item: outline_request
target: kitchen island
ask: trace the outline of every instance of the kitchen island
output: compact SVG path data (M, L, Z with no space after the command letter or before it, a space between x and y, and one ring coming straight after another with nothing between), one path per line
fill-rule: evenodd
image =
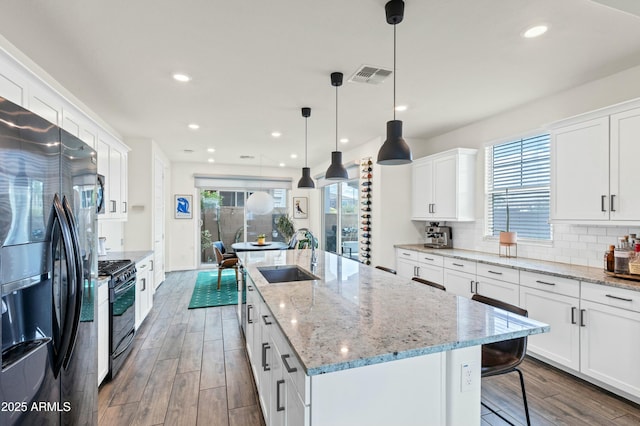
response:
M247 350L258 389L261 405L267 424L312 425L383 425L480 424L480 376L481 344L488 343L549 331L549 327L537 321L512 314L405 279L330 253L319 251L317 265L311 265L311 250L288 250L271 252L243 253L239 255L246 272L246 328ZM281 270L285 265L296 266L315 276L302 281L269 283L260 269Z

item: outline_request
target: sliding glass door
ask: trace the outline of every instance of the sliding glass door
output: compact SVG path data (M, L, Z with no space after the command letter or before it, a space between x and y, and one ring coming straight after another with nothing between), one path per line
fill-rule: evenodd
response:
M359 183L358 179L355 179L327 185L323 189L323 246L325 250L339 254L351 258L358 259L358 221Z
M250 212L246 212L244 206L247 199L254 191L233 191L210 189L200 189L200 196L201 207L200 212L200 235L201 265L216 263L215 255L211 244L216 241L222 241L227 251L232 251L232 243L256 241L258 234L265 234L268 241L285 241L276 228L276 224L279 217L287 214L288 189L261 189L262 191L269 192L274 199L274 209L271 213L264 215L257 215Z

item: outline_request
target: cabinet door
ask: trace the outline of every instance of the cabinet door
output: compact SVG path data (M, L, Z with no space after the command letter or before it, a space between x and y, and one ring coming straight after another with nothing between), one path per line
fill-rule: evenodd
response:
M600 220L604 221L609 219L609 118L597 119L555 130L552 137L551 156L551 218L555 220Z
M519 284L485 277L478 277L474 289L475 293L511 304L518 306L519 304Z
M285 413L287 426L308 426L310 421L309 414L309 407L305 406L304 403L297 392L295 387L292 382L291 378L287 375L286 380L286 409Z
M399 277L408 278L412 278L416 273L416 267L417 263L413 261L408 261L402 258L398 257L396 263L396 272Z
M473 294L473 288L475 283L476 275L471 273L463 272L448 269L444 268L444 281L443 285L446 287L447 291L457 295L470 298Z
M457 217L457 207L456 203L458 194L457 185L457 156L455 154L435 159L433 165L433 197L432 216L434 220L455 220Z
M638 183L638 159L640 159L640 113L640 108L611 116L610 165L610 195L609 204L611 220L632 220L636 221L640 219L640 187Z
M640 350L640 313L583 300L581 300L581 311L582 315L580 331L581 347L581 372L594 378L640 398L640 368L637 367Z
M285 426L286 422L287 398L287 394L284 370L278 349L271 338L272 349L269 353L269 363L271 367L270 378L270 388L269 392L271 397L270 400L271 408L269 426Z
M433 161L424 161L422 162L417 162L412 165L412 220L425 220L431 215L430 210L430 206L433 201Z
M528 311L529 317L550 325L550 332L528 337L527 351L542 356L577 371L580 367L580 330L578 324L579 299L556 293L544 291L533 288L521 286L520 291L521 306Z
M99 303L98 308L98 385L106 377L109 367L108 363L109 359L109 314L108 291L108 284L106 283L98 288L98 299Z
M435 283L442 284L444 279L443 272L443 267L440 267L423 263L418 263L417 270L417 276L419 277Z
M121 203L122 178L123 180L122 171L122 153L112 146L111 145L109 152L109 179L106 184L110 188L107 208L113 215L113 217L120 217L122 213Z

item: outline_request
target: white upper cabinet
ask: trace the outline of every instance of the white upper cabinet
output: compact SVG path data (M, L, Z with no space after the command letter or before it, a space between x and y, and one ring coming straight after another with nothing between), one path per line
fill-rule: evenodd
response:
M476 154L478 150L458 148L416 160L412 165L412 220L439 221L474 221L474 185Z
M105 212L99 219L107 219L126 220L128 207L127 196L127 149L115 139L106 134L100 134L98 137L98 145L97 149L98 157L98 173L105 176L104 201L105 199Z
M585 115L557 123L552 126L551 167L551 220L555 222L627 224L631 221L640 220L640 188L637 184L636 167L637 160L640 156L640 144L636 143L640 135L640 103L635 101L635 105L628 103Z

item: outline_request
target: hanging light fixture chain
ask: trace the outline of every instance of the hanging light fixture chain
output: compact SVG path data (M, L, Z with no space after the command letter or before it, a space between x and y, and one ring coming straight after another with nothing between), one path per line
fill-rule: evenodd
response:
M307 133L308 117L305 117L305 167L308 167L307 162Z

